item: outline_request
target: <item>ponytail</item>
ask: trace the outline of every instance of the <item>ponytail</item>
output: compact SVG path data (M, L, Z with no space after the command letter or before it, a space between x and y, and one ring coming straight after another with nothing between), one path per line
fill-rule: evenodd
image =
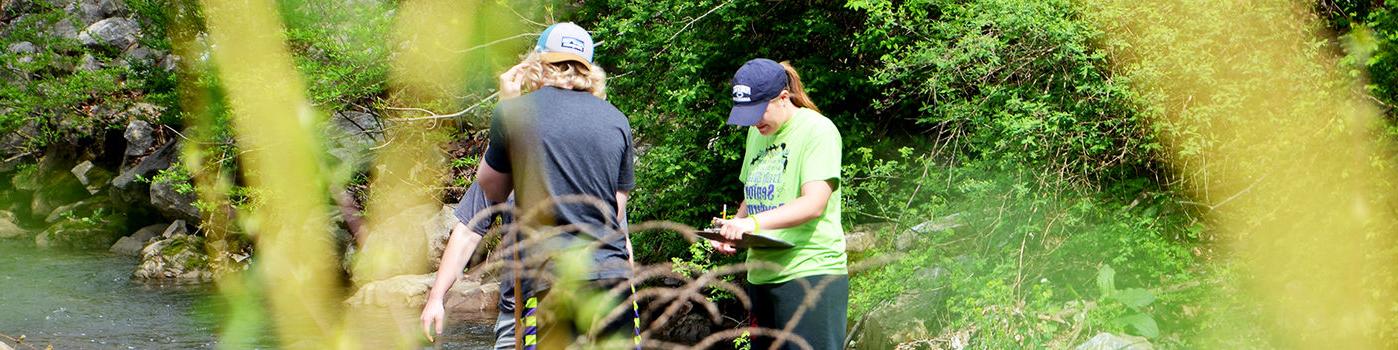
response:
M799 75L789 61L782 61L780 64L786 72L788 79L787 89L790 94L790 99L795 106L810 109L819 113L820 111L809 97L805 91Z

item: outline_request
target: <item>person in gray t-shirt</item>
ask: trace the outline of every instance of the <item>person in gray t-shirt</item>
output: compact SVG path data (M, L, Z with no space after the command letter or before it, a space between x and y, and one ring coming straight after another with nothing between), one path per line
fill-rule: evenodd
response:
M630 244L624 232L625 203L635 185L634 177L632 133L627 118L605 99L605 73L592 63L592 43L587 31L570 23L560 23L549 27L540 38L536 51L501 77L501 101L492 115L489 144L478 172L478 183L491 201L502 201L513 189L520 209L519 224L532 229L557 226L562 229L539 244L527 246L530 256L547 257L544 266L525 266L528 296L517 294L526 306L550 293L550 285L536 274L552 274L557 252L583 247L590 250L589 269L580 276L555 276L563 278L587 280L586 286L605 291L628 281L631 275ZM542 343L546 347L573 343L575 337L587 330L572 329L573 322L552 322L522 329L526 350ZM620 333L632 322L621 318L603 325L592 325L608 336ZM523 89L533 90L517 98L503 99ZM544 209L540 215L528 215L535 207ZM521 322L533 324L530 311ZM527 339L538 339L540 343L532 344Z

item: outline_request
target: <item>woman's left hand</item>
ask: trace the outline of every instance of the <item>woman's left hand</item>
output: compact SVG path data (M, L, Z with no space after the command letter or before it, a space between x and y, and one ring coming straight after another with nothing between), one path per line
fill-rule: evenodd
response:
M748 217L725 220L718 220L721 227L720 230L720 234L726 239L730 241L737 241L741 239L743 234L752 232L756 227L755 221Z

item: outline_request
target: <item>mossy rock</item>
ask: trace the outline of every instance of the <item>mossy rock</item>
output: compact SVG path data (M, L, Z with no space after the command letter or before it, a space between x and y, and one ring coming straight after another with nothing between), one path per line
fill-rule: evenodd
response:
M127 230L127 224L125 215L107 212L99 212L90 216L76 217L69 217L55 223L41 233L36 238L36 243L39 247L48 248L59 248L85 250L104 250L108 248L122 236Z
M245 270L250 265L249 254L243 241L221 241L212 242L212 246L205 244L210 242L203 236L180 233L175 233L153 241L141 250L141 263L132 274L136 279L145 281L182 284L199 283L213 281L219 274L234 270ZM226 252L216 256L209 255L211 249ZM224 263L217 263L220 258ZM226 243L233 243L231 247Z
M0 210L0 239L22 237L28 235L29 233L17 224L15 215L7 211Z

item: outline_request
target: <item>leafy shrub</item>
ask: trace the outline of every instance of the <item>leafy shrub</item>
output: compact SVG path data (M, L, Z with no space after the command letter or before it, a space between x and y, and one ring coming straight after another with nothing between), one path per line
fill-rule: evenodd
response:
M1173 344L1197 332L1200 326L1180 310L1196 305L1203 296L1173 289L1147 306L1130 297L1142 291L1175 286L1196 277L1196 258L1189 248L1197 240L1193 224L1182 215L1176 198L1145 183L1119 185L1099 191L1037 190L1035 174L997 171L998 165L972 163L958 169L931 165L923 177L907 176L899 187L923 187L911 202L932 202L940 205L907 209L913 214L873 232L880 243L861 261L875 261L895 257L886 267L853 273L851 283L851 322L873 317L889 317L889 310L872 317L868 314L905 295L918 295L927 304L891 315L913 317L924 321L917 325L896 323L902 336L936 338L947 332L974 330L976 342L990 348L1021 347L1031 344L1071 347L1096 331L1137 332L1130 325L1143 314L1159 322L1158 330ZM1111 285L1141 286L1132 292L1102 291L1094 278L1105 264L1114 267ZM938 218L953 218L939 231L915 231L908 229Z
M1111 78L1107 56L1093 45L1101 34L1092 22L1085 20L1078 2L1063 0L1041 1L988 0L970 1L916 1L900 3L876 0L854 0L846 5L869 16L862 30L853 40L854 50L879 57L869 81L881 91L870 115L913 123L953 142L952 159L989 159L1011 168L1031 166L1042 169L1046 182L1088 185L1136 175L1149 166L1155 144L1135 112L1129 85Z

